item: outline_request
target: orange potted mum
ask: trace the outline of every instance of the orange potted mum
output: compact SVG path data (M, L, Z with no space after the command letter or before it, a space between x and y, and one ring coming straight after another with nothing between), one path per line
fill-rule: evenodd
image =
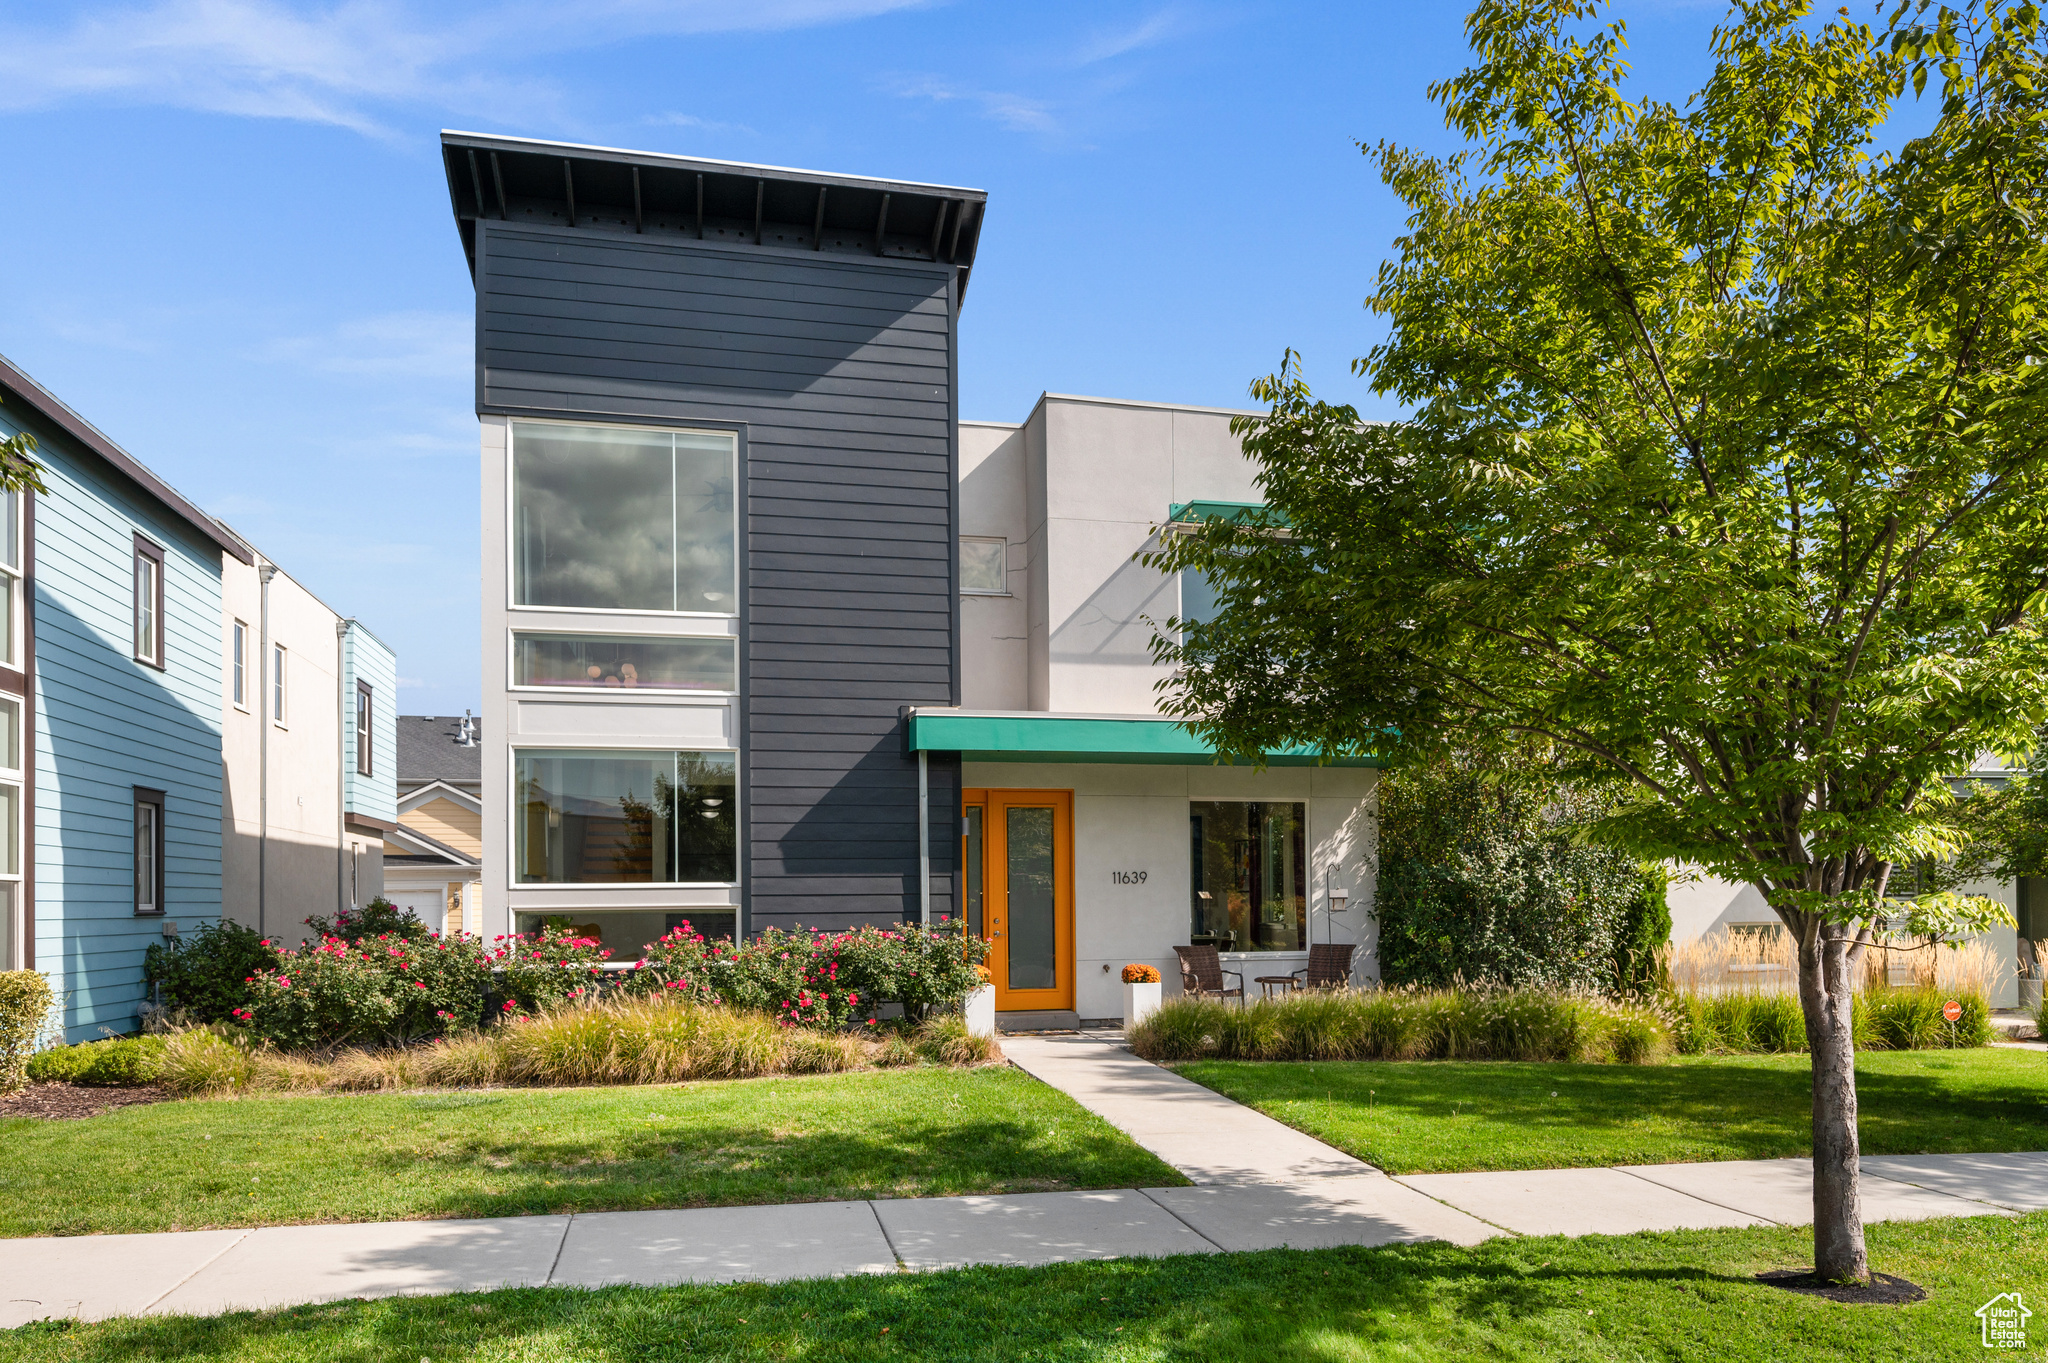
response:
M1142 963L1129 963L1122 969L1124 999L1123 1022L1126 1029L1135 1027L1159 1007L1161 998L1161 976L1157 967Z

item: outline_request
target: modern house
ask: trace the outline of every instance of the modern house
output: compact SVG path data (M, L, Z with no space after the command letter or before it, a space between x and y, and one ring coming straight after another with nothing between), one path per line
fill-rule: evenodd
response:
M1364 915L1372 770L1285 753L1264 773L1224 767L1156 711L1150 630L1182 608L1182 585L1130 560L1159 534L1250 495L1250 470L1219 411L1047 396L1021 426L963 425L957 419L957 328L986 208L981 191L451 132L442 141L454 214L475 284L483 471L483 919L488 934L567 917L627 952L685 919L710 933L968 916L992 941L999 1009L1113 1017L1122 961L1172 963L1174 943L1213 942L1249 977L1298 967L1311 939L1351 934L1327 909L1333 888Z
M467 714L461 717L399 716L397 724L397 824L386 836L383 859L385 897L442 930L478 933L482 930L482 747L475 719Z
M44 971L64 1001L64 1028L69 1041L133 1027L143 996L141 965L145 950L186 924L220 914L222 854L221 655L218 641L224 567L248 560L247 546L19 369L0 358L0 433L34 435L48 496L0 495L0 615L0 966Z
M222 863L221 904L227 918L288 941L301 940L307 916L370 900L381 893L384 836L396 824L395 656L361 622L340 615L237 535L250 560L231 559L223 574L221 623Z

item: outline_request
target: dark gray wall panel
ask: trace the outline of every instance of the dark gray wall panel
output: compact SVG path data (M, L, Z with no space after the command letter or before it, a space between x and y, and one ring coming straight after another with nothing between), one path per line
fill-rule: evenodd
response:
M744 425L747 445L747 608L742 738L750 926L832 926L915 917L918 907L917 771L903 750L901 706L956 704L952 298L948 267L780 253L485 222L479 225L479 409L488 411ZM929 766L934 913L951 914L960 783L958 760L934 756Z

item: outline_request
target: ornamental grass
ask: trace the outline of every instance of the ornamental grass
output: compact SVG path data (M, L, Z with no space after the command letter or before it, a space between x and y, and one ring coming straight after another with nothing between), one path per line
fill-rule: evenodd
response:
M340 1050L326 1057L279 1051L239 1029L218 1025L185 1029L165 1036L150 1079L182 1094L216 1096L258 1092L352 1092L487 1086L557 1087L640 1084L832 1073L868 1067L924 1063L965 1066L1000 1058L992 1039L971 1035L960 1017L937 1016L910 1033L890 1032L882 1037L787 1027L771 1016L655 995L619 997L573 1005L476 1033L409 1047Z
M1183 1061L1205 1058L1256 1060L1377 1060L1472 1059L1647 1063L1669 1052L1670 1029L1654 1011L1640 1005L1559 990L1387 990L1302 993L1240 1006L1216 1000L1181 998L1169 1001L1128 1033L1132 1049L1148 1060Z

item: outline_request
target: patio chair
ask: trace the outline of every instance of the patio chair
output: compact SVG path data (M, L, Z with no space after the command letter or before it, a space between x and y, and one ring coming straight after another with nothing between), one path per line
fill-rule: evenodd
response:
M1183 993L1193 997L1235 998L1242 1004L1244 997L1243 978L1240 972L1224 970L1221 966L1219 950L1213 945L1175 946L1181 969ZM1224 975L1234 976L1239 982L1235 988L1225 987Z
M1306 978L1296 987L1309 990L1347 989L1351 983L1351 966L1356 947L1352 944L1324 943L1309 946L1309 965L1292 973Z

